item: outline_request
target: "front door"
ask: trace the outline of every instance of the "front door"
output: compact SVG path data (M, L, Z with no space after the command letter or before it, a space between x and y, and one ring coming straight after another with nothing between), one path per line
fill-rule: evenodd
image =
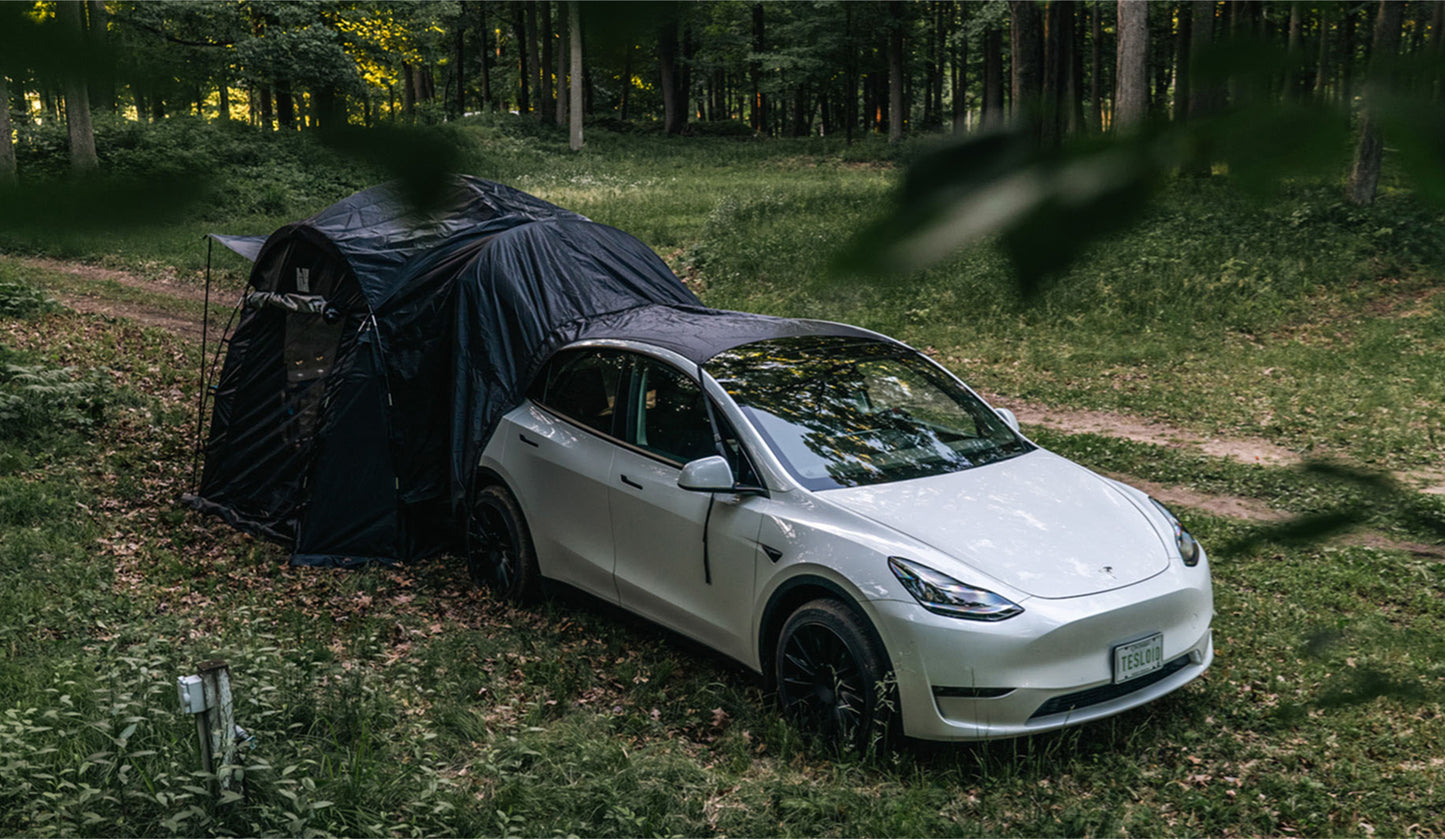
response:
M618 448L612 460L610 493L615 552L615 576L621 605L744 661L750 660L752 601L760 517L754 509L757 500L749 496L690 492L676 486L682 464L718 452L712 427L699 385L679 370L660 361L639 356L633 365L621 437L629 446Z

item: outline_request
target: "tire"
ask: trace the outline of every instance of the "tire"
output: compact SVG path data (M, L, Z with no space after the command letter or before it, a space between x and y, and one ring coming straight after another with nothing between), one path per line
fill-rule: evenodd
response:
M519 506L510 492L501 485L491 484L478 491L473 501L466 534L466 557L469 576L474 585L489 587L505 600L520 604L534 599L540 588L540 574L531 538Z
M864 751L889 741L897 707L893 673L873 630L864 618L838 600L824 597L804 604L791 614L779 635L774 660L774 673L779 704L785 716L808 736L838 748Z

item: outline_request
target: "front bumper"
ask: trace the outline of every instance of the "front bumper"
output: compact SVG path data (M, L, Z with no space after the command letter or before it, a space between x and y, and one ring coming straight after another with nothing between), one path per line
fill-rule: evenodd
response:
M905 734L929 740L975 740L1012 737L1052 730L1114 715L1165 695L1200 676L1212 662L1212 594L1206 562L1195 568L1177 568L1140 583L1100 594L1056 600L1028 598L1022 615L995 623L966 621L931 614L911 600L871 600L877 627L888 648L896 676ZM1159 632L1163 633L1163 669L1120 684L1113 683L1113 647Z

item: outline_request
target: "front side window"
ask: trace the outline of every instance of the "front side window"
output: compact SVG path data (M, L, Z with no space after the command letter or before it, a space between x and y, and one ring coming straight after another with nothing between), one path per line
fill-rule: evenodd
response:
M990 408L918 355L904 347L873 340L837 337L807 337L766 340L724 351L707 363L708 372L727 390L795 478L807 488L816 490L881 483L959 471L1015 456L1035 448L1012 431Z
M626 370L627 357L620 351L583 349L558 354L547 366L532 387L531 397L540 404L574 421L605 434L613 434L619 386Z
M669 460L682 463L718 453L703 394L698 384L675 368L652 359L639 359L635 368L627 442Z

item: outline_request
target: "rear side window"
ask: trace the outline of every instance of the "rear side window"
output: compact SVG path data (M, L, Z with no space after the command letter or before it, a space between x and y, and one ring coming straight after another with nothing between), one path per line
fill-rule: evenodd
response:
M531 398L543 406L576 422L605 434L613 435L619 385L626 370L627 360L623 353L613 350L589 350L585 349L560 354L549 363L533 386Z

